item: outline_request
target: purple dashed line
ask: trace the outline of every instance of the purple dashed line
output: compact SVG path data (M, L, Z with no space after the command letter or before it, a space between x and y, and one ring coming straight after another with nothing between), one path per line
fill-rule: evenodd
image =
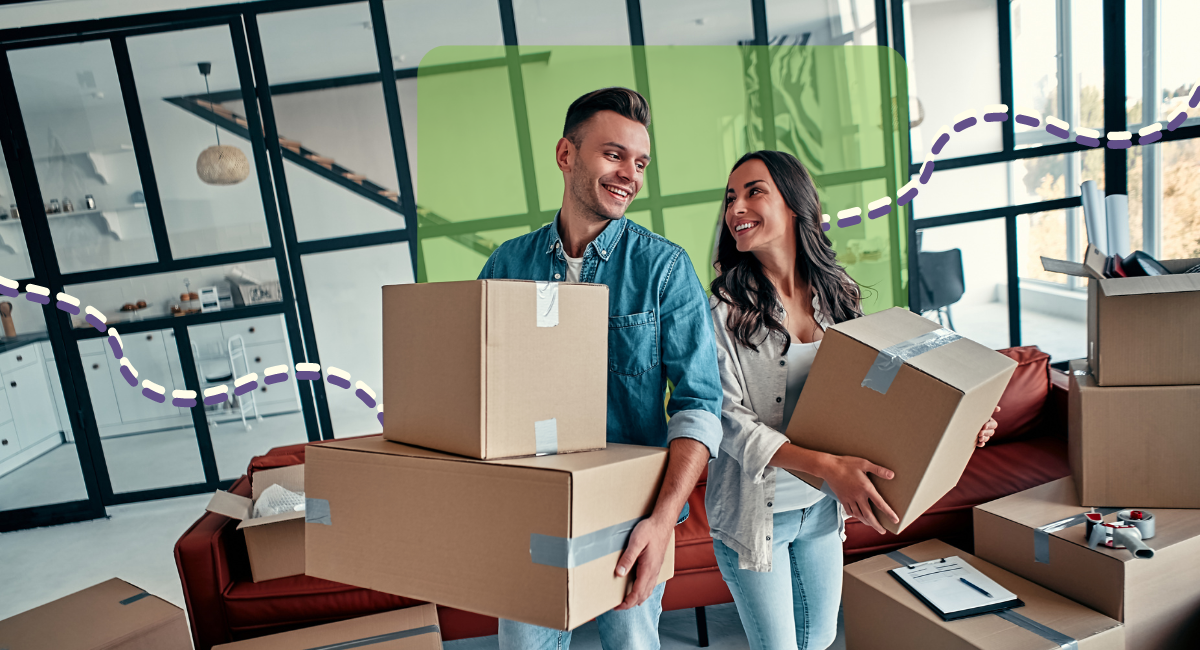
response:
M0 294L10 297L17 297L19 294L19 290L15 288L4 285L0 285Z
M237 396L241 396L258 388L258 382L253 380L235 388L234 394Z
M1194 89L1188 104L1190 108L1196 108L1200 103L1200 85L1199 83L1195 89Z
M357 389L355 394L364 404L370 408L375 408L377 404L376 400L364 391L361 389Z
M173 406L181 408L191 408L197 406L197 400L190 398L173 398L172 403Z
M918 193L918 188L913 187L899 196L897 199L897 205L901 206L905 205L911 201Z
M348 389L351 385L349 380L333 375L327 375L327 382L334 385L344 389Z
M1045 130L1053 135L1062 139L1067 139L1069 135L1068 131L1052 124L1047 123Z
M281 374L271 375L266 376L264 380L264 384L271 385L287 381L289 377L285 372Z
M1095 147L1099 145L1099 139L1077 134L1074 140L1079 144L1081 144L1090 147Z
M72 315L78 315L80 312L80 308L76 305L71 304L64 301L58 301L56 305L58 309L59 309Z
M320 380L320 371L297 371L296 376L297 380L318 381Z
M160 404L165 402L165 395L160 394L154 391L149 388L142 388L142 394L149 399Z
M44 296L40 294L30 292L26 292L26 299L32 302L35 302L44 305L49 305L50 299L48 296Z
M131 370L129 366L123 365L120 370L122 375L130 386L136 387L138 383L136 376L133 375Z
M228 398L228 392L223 392L216 395L205 397L203 401L205 405L214 405L219 404L225 402Z
M1008 120L1008 114L1004 112L997 112L993 113L984 113L984 122L1003 122Z
M1022 114L1018 114L1015 118L1015 123L1036 128L1041 124L1040 120L1032 116Z
M1156 131L1152 133L1144 136L1139 136L1138 143L1140 145L1148 145L1158 141L1162 139L1161 131Z
M1107 148L1112 149L1125 149L1130 148L1132 144L1131 140L1115 140L1109 139L1106 143Z
M919 179L922 184L927 184L934 170L935 164L933 160L926 160L922 167Z
M950 140L950 135L947 133L942 133L940 137L935 142L931 148L932 153L935 155L939 155L942 149Z
M955 124L953 128L955 132L961 132L977 124L977 118L971 116Z
M875 209L868 212L868 217L871 219L875 219L888 214L891 212L891 205L889 204L879 208Z
M1173 117L1167 126L1168 130L1173 131L1187 119L1188 116L1185 112L1181 111Z

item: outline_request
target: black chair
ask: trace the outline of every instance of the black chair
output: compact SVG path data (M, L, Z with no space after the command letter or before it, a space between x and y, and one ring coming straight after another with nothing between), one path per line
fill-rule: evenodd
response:
M949 307L961 299L965 291L965 284L961 250L956 248L944 251L918 253L919 279L917 296L918 302L918 311L923 314L930 311L936 311L938 315L938 322L953 330L954 327ZM946 322L942 322L943 311Z

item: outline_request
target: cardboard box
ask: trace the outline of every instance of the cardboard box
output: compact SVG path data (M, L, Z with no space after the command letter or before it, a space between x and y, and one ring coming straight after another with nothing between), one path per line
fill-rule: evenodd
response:
M240 521L237 529L244 531L253 582L305 574L304 512L288 512L266 517L252 518L253 505L267 488L275 483L294 492L304 492L305 468L303 464L258 471L252 475L252 499L217 490L208 505L207 510Z
M898 525L875 513L885 528L895 534L903 530L956 485L975 448L976 435L990 417L1017 365L1015 361L966 338L959 338L902 361L889 386L863 379L882 375L873 369L881 358L880 351L936 331L950 333L936 323L903 309L893 308L828 328L785 434L798 446L834 454L861 457L896 472L892 481L871 477L880 494L901 519ZM811 475L794 472L801 479L820 489L823 480Z
M603 449L606 443L609 313L606 285L487 280L481 281L395 285L383 287L383 401L387 408L383 431L386 439L479 459L490 459Z
M1153 508L1200 508L1200 390L1200 386L1164 386L1100 387L1089 373L1087 364L1081 360L1071 362L1068 407L1069 457L1081 504L1088 507L1131 506Z
M1200 278L1200 274L1181 272L1200 263L1200 259L1160 260L1161 264L1175 275L1151 277L1103 278L1104 255L1093 247L1089 247L1083 264L1042 258L1046 270L1088 278L1088 360L1099 386L1168 385L1200 385Z
M436 607L433 603L312 627L301 629L249 640L215 646L214 650L334 650L366 647L370 650L441 650L442 645Z
M844 567L843 607L847 650L966 650L971 649L1004 650L1052 650L1061 645L993 613L949 622L944 621L888 572L902 565L886 553ZM918 562L958 555L988 577L1018 596L1026 605L1010 611L1078 641L1078 650L1124 650L1126 634L1120 623L938 540L931 540L900 550L904 555Z
M559 629L572 629L621 603L632 580L613 575L633 523L651 513L666 467L667 449L613 444L603 451L490 461L475 460L390 442L378 436L312 445L306 453L308 498L306 533L308 575L478 613ZM657 580L662 583L673 575L673 542Z
M0 648L7 650L191 650L192 643L184 613L181 609L119 579L114 578L0 622Z
M1127 550L1088 549L1083 523L1060 529L1055 525L1044 535L1034 530L1090 511L1080 505L1070 476L974 508L975 552L982 558L1124 623L1129 650L1164 650L1200 647L1200 510L1155 509L1156 535L1144 543L1156 551L1153 560L1135 560ZM1041 551L1035 545L1035 538L1042 537ZM1107 522L1115 520L1115 513L1104 518Z

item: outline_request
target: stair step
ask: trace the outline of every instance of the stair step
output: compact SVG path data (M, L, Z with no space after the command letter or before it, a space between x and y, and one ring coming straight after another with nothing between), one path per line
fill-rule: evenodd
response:
M279 137L279 142L280 146L293 152L299 155L301 144L299 141L291 140L283 137Z
M382 196L386 198L390 199L394 201L398 201L398 197L399 195L398 191L392 190L384 190L377 192Z
M235 115L233 118L235 122L239 125L243 127L248 127L248 121L243 118Z
M325 157L314 154L308 154L305 158L327 169L331 170L334 162L334 158Z
M201 107L205 109L227 118L231 118L235 115L232 111L219 104L214 103L199 99L194 100Z
M352 181L361 185L366 176L362 174L358 174L347 172L342 174L342 176Z

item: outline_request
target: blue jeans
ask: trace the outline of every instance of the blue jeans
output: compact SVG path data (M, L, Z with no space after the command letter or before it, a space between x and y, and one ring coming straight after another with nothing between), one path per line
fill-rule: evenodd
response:
M658 627L662 609L661 603L666 583L659 583L643 604L631 609L618 611L610 610L596 618L603 650L658 650L660 646ZM562 631L503 619L499 619L499 650L565 650L570 647L572 631Z
M752 650L822 650L830 646L835 639L842 584L842 544L838 531L839 527L837 501L828 496L809 508L773 514L772 572L757 572L738 568L739 555L719 540L714 540L715 555L721 574L731 591Z

